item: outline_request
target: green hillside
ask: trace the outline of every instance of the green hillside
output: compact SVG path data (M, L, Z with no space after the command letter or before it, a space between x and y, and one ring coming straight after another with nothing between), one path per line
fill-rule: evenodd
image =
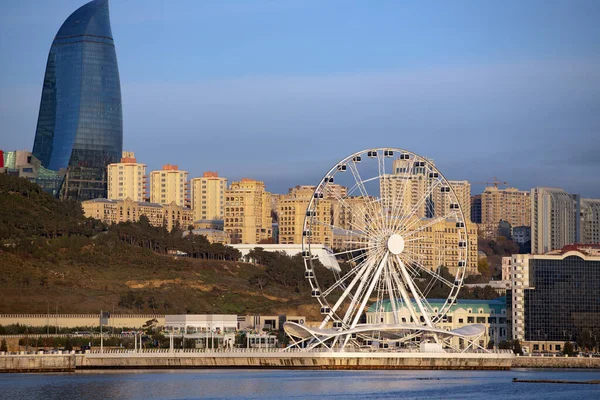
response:
M46 313L48 306L54 311L58 303L58 312L71 313L97 312L101 309L130 313L236 313L240 314L289 312L307 314L316 310L304 285L302 260L288 258L280 270L234 261L240 257L238 251L221 245L210 245L204 237L181 238L181 232L168 233L164 229L152 227L143 220L136 224L128 223L106 227L98 221L85 218L78 203L58 201L45 193L36 185L19 178L0 175L0 301L0 313ZM184 251L195 258L168 255L175 250Z

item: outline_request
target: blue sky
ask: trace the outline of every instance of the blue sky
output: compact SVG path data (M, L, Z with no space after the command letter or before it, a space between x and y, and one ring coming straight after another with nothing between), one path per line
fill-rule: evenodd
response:
M124 145L152 170L172 162L196 176L209 169L234 180L245 176L264 180L269 190L282 193L295 184L315 184L336 160L363 148L385 146L405 148L434 159L439 169L449 178L484 182L495 176L523 190L539 185L556 186L590 197L600 195L600 0L533 1L339 1L111 0L111 19L121 77L124 117ZM67 16L85 2L77 0L0 1L0 146L4 150L32 148L47 54L54 36ZM481 191L482 185L473 185L473 193Z

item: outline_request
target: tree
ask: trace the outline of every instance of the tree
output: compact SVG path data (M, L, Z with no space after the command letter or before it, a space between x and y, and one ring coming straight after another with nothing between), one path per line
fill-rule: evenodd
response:
M487 349L493 349L494 347L494 341L492 340L490 340L487 345Z
M66 338L64 349L67 351L72 351L73 349L73 345L70 338L68 337Z
M9 351L8 350L7 343L5 339L2 339L2 341L0 345L0 351L5 352Z
M522 355L523 353L521 345L518 339L515 339L512 343L512 347L514 354Z
M483 276L484 276L489 279L490 275L490 271L489 264L487 258L480 258L478 261L478 272Z
M570 341L566 341L563 346L563 354L567 356L573 356L575 352L572 344Z

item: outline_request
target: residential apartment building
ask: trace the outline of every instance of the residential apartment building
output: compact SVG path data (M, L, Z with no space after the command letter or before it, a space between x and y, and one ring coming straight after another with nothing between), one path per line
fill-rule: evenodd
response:
M539 187L531 190L531 252L537 254L544 254L552 250L559 249L566 245L580 242L580 202L579 195L569 194L562 189L556 188Z
M279 196L278 206L279 226L279 244L301 244L303 231L307 208L313 196L315 188L314 186L297 186L290 189L288 194ZM311 243L322 244L328 246L332 246L332 230L331 226L332 210L332 203L338 203L334 200L329 200L325 198L318 200L316 207L315 223L311 225Z
M434 270L441 266L446 266L451 274L456 275L458 267L460 261L465 261L459 258L458 243L462 238L456 225L456 221L450 220L442 220L431 225L431 219L420 219L415 226L417 230L420 229L419 234L420 240L406 244L406 248L410 251L419 263L430 270ZM478 274L477 264L478 260L477 249L477 228L475 224L468 222L465 225L468 237L467 246L467 260L465 272L465 276Z
M456 303L452 305L444 317L436 324L437 328L449 331L473 324L482 324L487 328L477 344L482 347L487 347L490 341L496 348L501 341L507 340L506 307L506 297L490 300L467 300L457 299ZM415 323L408 308L402 303L396 307L397 315L395 319L392 304L389 300L385 300L380 304L370 306L366 313L367 324L408 324ZM444 304L447 299L426 299L431 308L431 312L436 313ZM456 348L464 348L469 345L460 338L454 337L450 340L450 344ZM413 299L413 308L417 309L416 304Z
M146 165L137 162L134 153L123 151L121 159L119 163L113 163L108 165L107 170L108 192L108 199L113 200L123 200L128 198L136 202L143 202L147 197Z
M465 222L471 220L471 186L469 182L465 180L460 181L447 181L454 192L463 212ZM450 203L451 197L444 194L437 190L434 190L432 195L435 213L435 215L440 216L451 214Z
M420 167L413 166L411 160L397 159L393 161L393 173L381 176L380 181L380 196L384 207L397 210L401 215L407 215L413 213L419 217L431 217L434 213L434 208L433 200L427 194L431 186L431 180L428 176L428 171L426 167ZM424 200L423 201L423 197L428 197Z
M169 204L173 202L179 206L188 207L190 203L188 196L188 171L179 170L177 165L170 165L168 164L163 166L162 170L158 171L152 171L150 175L150 201L154 203L165 204Z
M512 226L531 226L531 208L530 193L526 191L520 191L515 188L500 189L496 186L490 186L485 189L481 196L481 223L487 226L489 231L495 232L500 221L506 221Z
M524 348L531 352L559 352L565 341L575 341L585 328L593 335L600 335L600 304L597 297L600 292L600 245L570 245L543 255L529 255L521 254L512 256L511 290L507 291L507 326L510 338L520 340Z
M82 202L82 206L85 216L97 219L107 224L113 224L130 221L137 222L143 214L147 217L151 225L159 227L163 226L170 231L177 226L184 229L193 224L193 214L191 209L186 208L179 206L174 203L164 205L162 204L143 202L136 202L128 198L124 200L95 199Z
M225 191L225 204L224 227L225 232L229 234L232 244L251 244L258 243L262 240L270 239L272 235L271 198L271 194L265 190L264 182L246 178L244 178L237 182L232 182L230 188Z
M194 211L194 216L195 220L222 220L224 215L225 199L225 191L227 188L227 178L219 177L217 172L205 172L202 177L192 179L190 183L191 189L191 204Z
M595 244L600 243L600 199L595 199L581 198L581 217L580 221L581 229L581 237L580 242L584 244Z

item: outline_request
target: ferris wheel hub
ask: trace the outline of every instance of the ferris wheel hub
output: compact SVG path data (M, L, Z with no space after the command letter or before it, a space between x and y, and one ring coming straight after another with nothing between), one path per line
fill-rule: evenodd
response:
M395 255L397 255L403 252L405 245L405 244L404 240L402 236L398 234L393 234L388 238L387 243L387 247L390 252Z

